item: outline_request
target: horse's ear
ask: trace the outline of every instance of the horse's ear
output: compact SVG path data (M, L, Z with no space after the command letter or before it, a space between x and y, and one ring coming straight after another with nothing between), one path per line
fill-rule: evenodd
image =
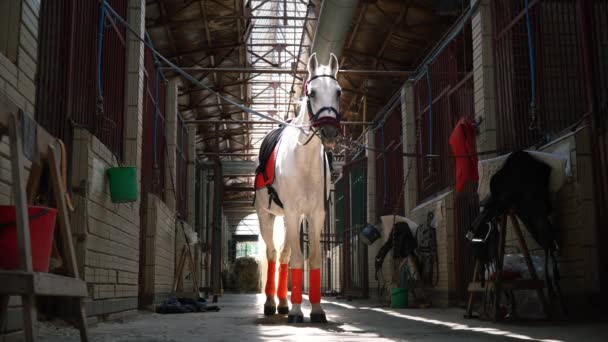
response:
M330 53L329 64L331 72L334 76L336 78L339 70L339 62L336 56L332 53Z
M309 74L309 75L313 75L317 68L318 64L317 58L316 57L316 53L313 53L309 58L307 67Z

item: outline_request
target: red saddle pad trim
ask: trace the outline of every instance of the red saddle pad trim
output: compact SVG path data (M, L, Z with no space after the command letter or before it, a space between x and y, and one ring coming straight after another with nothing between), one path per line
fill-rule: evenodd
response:
M255 181L255 190L257 190L273 184L275 172L276 156L278 148L278 143L272 153L264 169L267 177L267 179L264 179L264 175L261 173L256 174Z

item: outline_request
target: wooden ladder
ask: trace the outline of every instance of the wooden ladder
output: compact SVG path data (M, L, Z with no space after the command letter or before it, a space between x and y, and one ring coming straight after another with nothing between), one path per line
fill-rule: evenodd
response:
M474 297L475 293L490 291L492 292L493 306L491 314L494 321L499 321L499 314L501 294L503 290L536 290L539 299L543 308L545 315L549 318L551 314L547 300L544 293L545 282L539 279L535 269L526 243L516 216L512 213L504 214L499 220L500 224L498 225L499 233L498 255L496 263L496 280L486 280L486 284L482 287L478 277L482 276L478 259L475 263L472 282L468 285L469 296L465 318L473 318L473 305ZM506 280L502 279L502 273L504 260L507 225L507 217L509 217L530 274L531 279ZM484 296L482 307L485 311L487 297Z
M81 341L88 341L86 317L84 303L84 298L88 296L86 282L80 279L75 257L70 224L63 183L59 166L60 160L60 154L56 147L57 140L52 139L42 128L38 127L38 135L35 139L40 152L40 161L33 161L27 186L27 198L23 174L24 167L23 154L23 143L21 131L23 112L17 117L14 111L10 112L4 111L0 108L0 139L7 130L10 140L12 185L15 201L20 270L0 270L0 327L4 326L8 310L9 296L18 295L22 298L24 324L23 328L26 341L36 341L36 329L37 313L35 301L37 296L56 296L77 298L73 303L78 306L76 321L76 325L80 332ZM28 209L28 204L32 204L37 193L44 162L49 165L54 197L57 207L57 214L64 260L68 276L33 271L32 263ZM44 137L40 140L41 130Z

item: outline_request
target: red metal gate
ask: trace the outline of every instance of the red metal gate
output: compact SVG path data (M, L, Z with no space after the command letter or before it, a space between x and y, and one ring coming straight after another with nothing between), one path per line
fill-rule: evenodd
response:
M389 115L383 126L379 128L375 132L375 142L376 150L381 151L376 154L376 214L378 217L395 213L395 208L397 208L396 214L400 215L404 215L404 209L403 190L404 186L403 181L404 174L403 169L403 141L401 112L399 108L392 111Z
M526 148L550 139L581 119L586 111L583 63L580 51L580 38L576 0L548 1L533 0L529 2L530 33L527 29L525 1L518 0L492 1L494 21L494 37L496 75L497 108L498 150L509 151ZM536 109L532 110L533 90ZM532 42L530 50L528 40Z
M423 202L440 191L454 186L455 176L454 162L449 144L449 137L459 119L465 117L474 120L474 92L471 18L464 16L454 27L462 26L461 30L452 29L455 35L447 34L452 39L440 42L434 53L434 58L428 61L414 85L416 127L417 135L417 153L422 156L417 158L418 204ZM455 208L455 226L454 255L449 257L455 259L456 290L457 301L465 300L467 287L472 275L474 261L469 243L465 240L465 234L479 210L477 191L477 182L467 184L462 192L454 194Z
M367 246L360 241L359 234L361 230L366 222L367 208L367 158L361 158L343 166L343 220L344 224L343 229L343 255L342 259L343 275L343 293L348 296L365 297L369 296Z
M102 75L103 113L96 110L97 89L98 49L100 14L100 4L96 1L65 0L41 1L39 33L39 55L36 108L36 120L52 134L63 140L70 147L73 127L85 127L92 132L120 159L123 154L123 127L125 107L126 61L125 29L107 18L104 34L101 64ZM127 1L109 0L108 3L125 19L127 12Z
M155 66L153 55L150 49L146 48L144 52L144 63L145 67L144 78L143 105L143 126L142 149L142 170L141 189L142 197L147 193L152 193L158 196L162 200L167 200L164 198L165 182L165 175L167 150L166 143L166 123L165 119L166 97L166 85L160 73ZM173 194L167 194L167 196L173 196Z

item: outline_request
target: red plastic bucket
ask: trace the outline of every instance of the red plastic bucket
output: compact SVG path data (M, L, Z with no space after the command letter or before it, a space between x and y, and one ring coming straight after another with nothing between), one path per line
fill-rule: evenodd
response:
M39 206L30 206L28 209L30 224L30 233L33 270L39 272L48 272L56 215L56 209ZM19 268L19 260L17 236L15 206L8 206L4 205L0 207L0 269L15 269Z

